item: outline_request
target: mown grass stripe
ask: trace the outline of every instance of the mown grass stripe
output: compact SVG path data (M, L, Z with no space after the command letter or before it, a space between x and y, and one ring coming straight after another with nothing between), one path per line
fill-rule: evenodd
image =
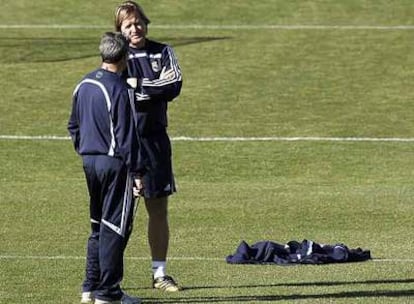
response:
M414 25L325 25L287 24L274 24L242 25L238 24L230 25L232 24L225 25L203 24L161 24L157 25L151 25L151 28L160 29L176 29L211 30L414 30ZM107 29L112 27L109 25L97 25L75 24L0 24L0 29Z
M81 256L66 256L62 255L54 256L41 256L27 255L29 256L21 255L0 255L0 260L85 260L85 257ZM225 261L225 258L215 257L168 257L168 260L185 261ZM410 263L414 263L414 259L397 259L375 258L370 261L375 262L393 262ZM150 260L150 257L125 257L125 259L130 260Z
M171 137L171 141L181 141L204 142L212 142L216 141L229 142L269 141L319 141L342 142L414 142L414 138L390 137L352 137L325 137L309 136L287 137L269 136L271 137L202 137L198 137L179 136L175 137ZM53 140L70 140L70 136L41 135L37 136L15 135L0 135L0 140Z

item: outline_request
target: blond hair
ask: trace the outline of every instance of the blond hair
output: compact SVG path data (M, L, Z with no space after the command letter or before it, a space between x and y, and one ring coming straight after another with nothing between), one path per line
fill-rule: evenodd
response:
M149 18L146 16L141 6L135 2L133 1L125 1L115 9L115 19L114 23L116 32L121 30L121 26L123 21L131 16L136 15L138 15L147 26L150 22Z

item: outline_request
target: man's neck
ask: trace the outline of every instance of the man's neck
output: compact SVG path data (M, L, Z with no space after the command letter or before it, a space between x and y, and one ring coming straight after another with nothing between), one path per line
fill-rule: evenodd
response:
M108 71L115 73L119 73L120 72L119 65L117 65L115 64L102 62L101 68Z
M129 46L135 49L139 49L138 50L143 48L147 45L146 44L147 39L145 39L141 40L138 44L131 44L130 42Z

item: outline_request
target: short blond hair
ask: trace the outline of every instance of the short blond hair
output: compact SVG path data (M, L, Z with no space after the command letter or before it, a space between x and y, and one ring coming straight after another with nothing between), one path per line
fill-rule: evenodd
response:
M115 19L114 23L116 32L117 31L121 31L121 26L123 21L131 16L135 15L139 15L139 16L147 26L150 22L149 18L145 15L144 11L141 6L137 3L133 1L125 1L115 9Z

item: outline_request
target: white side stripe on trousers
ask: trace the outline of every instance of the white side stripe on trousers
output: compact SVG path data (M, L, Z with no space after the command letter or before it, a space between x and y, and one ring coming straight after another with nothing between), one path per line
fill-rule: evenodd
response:
M108 221L109 220L102 219L102 223L118 234L123 237L125 237L127 229L129 228L128 225L128 219L130 215L131 212L133 212L132 207L133 202L132 193L132 185L133 180L128 171L124 192L124 195L122 204L122 208L121 221L119 227L116 225Z

